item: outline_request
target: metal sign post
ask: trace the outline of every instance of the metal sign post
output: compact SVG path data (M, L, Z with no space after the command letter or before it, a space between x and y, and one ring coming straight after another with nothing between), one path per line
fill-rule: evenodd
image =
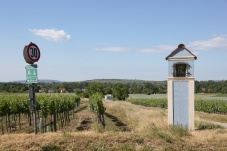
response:
M35 136L37 133L37 126L36 109L35 91L35 84L33 83L38 83L38 78L37 65L33 63L38 61L40 58L40 52L39 47L35 44L31 42L30 44L25 46L23 50L23 53L25 61L30 64L25 67L26 71L26 83L28 84L29 90L29 97L30 103L29 108L32 112L33 110L34 124L34 130Z
M33 84L29 85L29 92L30 106L29 107L32 112L33 110L34 124L34 133L37 134L37 124L36 111L36 107L35 92L35 86L36 85Z

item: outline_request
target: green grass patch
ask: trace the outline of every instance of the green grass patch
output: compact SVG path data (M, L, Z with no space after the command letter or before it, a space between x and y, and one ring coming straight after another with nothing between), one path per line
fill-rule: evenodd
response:
M216 97L227 97L227 94L217 94Z
M41 151L61 151L63 150L59 147L55 145L47 145L49 146L45 146L41 147Z
M219 125L214 124L207 122L196 122L196 124L197 130L201 130L214 129L223 129L223 127Z
M149 107L154 107L167 108L167 99L128 99L127 101L132 103L134 104L141 105Z
M160 129L154 125L152 125L151 128L150 132L149 130L147 134L149 135L148 136L152 137L153 135L153 137L161 139L168 143L172 143L174 140L172 136L167 132L169 131L164 131Z
M129 94L129 98L136 99L166 99L167 98L167 94L153 94L149 95L145 94Z
M174 136L181 137L186 136L190 136L190 135L189 131L185 128L181 126L172 126L170 127L170 131Z

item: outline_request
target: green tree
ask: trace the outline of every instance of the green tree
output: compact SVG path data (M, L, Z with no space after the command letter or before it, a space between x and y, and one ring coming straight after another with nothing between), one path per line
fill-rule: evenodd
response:
M104 94L112 94L112 89L113 88L107 87L105 88L104 88L103 92L104 90Z
M83 98L89 98L89 92L85 91L86 92L83 92L79 95Z
M96 93L100 93L104 94L103 88L103 84L102 83L94 82L95 83L91 83L88 87L88 92L91 94Z
M75 94L79 95L83 92L82 91L80 88L75 88L77 89L74 89Z
M154 86L153 89L153 93L156 93L154 94L158 93L159 89L158 86Z
M128 93L128 89L127 85L124 85L120 83L114 86L113 95L116 99L120 100L124 100L129 96Z

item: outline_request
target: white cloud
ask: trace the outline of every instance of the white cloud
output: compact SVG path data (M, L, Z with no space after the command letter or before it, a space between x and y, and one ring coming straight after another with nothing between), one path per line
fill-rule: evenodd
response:
M227 49L227 34L223 35L214 35L214 37L210 39L206 40L201 40L188 43L190 44L185 45L187 49L188 48L190 49L188 50L196 51L192 53L195 54L199 54L199 52L197 51L204 50L223 50ZM172 46L174 45L157 45L159 46L155 46L148 48L143 48L139 50L140 52L145 53L160 53L169 51L173 51L179 45Z
M190 49L195 50L218 50L227 49L227 35L217 35L213 37L213 38L206 40L195 41L188 44L188 47L190 47Z
M141 48L139 51L143 53L160 53L165 52L172 51L178 46L166 45L160 45L158 46L154 46L150 48Z
M66 39L64 40L71 40L71 36L66 33L65 32L64 30L48 29L31 29L30 31L34 34L38 36L42 37L48 40L57 41Z
M135 48L119 47L111 47L99 48L95 48L95 50L102 51L118 52L133 51L138 51L144 53L161 53L167 51L171 51L175 49L176 47L177 46L165 45L158 45L160 46L156 46L148 48L137 48L139 49Z
M129 50L129 48L119 47L107 47L105 48L95 48L95 50L104 51L117 52L124 52Z
M143 48L139 50L140 52L145 53L160 53L160 51L156 49L148 48Z
M214 37L210 39L206 40L201 40L190 42L190 43L185 45L186 47L187 48L193 52L193 54L198 55L200 50L222 50L227 49L227 34L223 35L214 35ZM159 45L146 48L141 48L135 49L137 48L116 47L97 48L95 48L95 50L104 51L120 52L131 51L137 51L143 53L161 53L165 52L167 53L171 52L178 47L178 44L174 45Z

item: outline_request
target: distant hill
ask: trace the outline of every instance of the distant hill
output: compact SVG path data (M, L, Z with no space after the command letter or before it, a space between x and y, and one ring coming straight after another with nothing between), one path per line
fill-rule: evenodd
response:
M93 82L108 83L135 83L133 82L138 83L148 82L151 83L162 83L165 81L151 81L145 80L131 79L94 79L92 80L87 80L84 82Z
M60 83L63 81L55 80L45 79L41 79L40 78L39 83ZM12 81L14 84L14 82L17 83L26 83L26 81L24 80L20 80L16 81Z
M91 83L92 82L107 83L142 83L146 82L153 83L161 83L165 82L164 80L162 81L143 80L135 79L91 79L93 80L77 81L74 82L87 82ZM41 79L40 78L39 83L61 83L65 81L54 80L48 79ZM19 80L15 81L11 81L9 82L18 83L26 83L25 80ZM70 81L69 83L71 83Z
M42 80L43 79L39 80L39 82L48 83L61 83L63 81L55 80L44 79Z

